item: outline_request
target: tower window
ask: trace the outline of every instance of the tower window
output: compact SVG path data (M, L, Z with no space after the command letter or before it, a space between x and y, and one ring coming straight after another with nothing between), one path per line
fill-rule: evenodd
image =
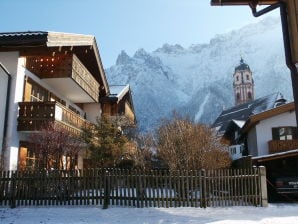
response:
M252 95L251 92L248 92L248 99L252 100L250 99L252 99Z
M236 94L237 100L240 100L240 93L238 93Z
M239 76L236 76L236 81L239 81Z
M247 81L248 80L250 80L249 77L248 73L246 76Z

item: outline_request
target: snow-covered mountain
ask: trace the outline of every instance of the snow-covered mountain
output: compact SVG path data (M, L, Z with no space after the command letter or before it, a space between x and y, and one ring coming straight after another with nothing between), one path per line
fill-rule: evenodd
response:
M259 23L248 25L240 29L219 35L210 40L210 44L195 44L187 48L177 45L165 44L153 52L147 52L143 49L139 49L133 56L129 56L123 50L119 55L115 65L105 70L110 84L130 84L132 90L134 105L140 129L144 131L149 130L157 126L162 118L169 117L174 110L186 115L198 122L212 123L224 108L232 107L234 102L232 79L235 67L239 64L241 55L252 71L255 84L256 98L279 91L288 99L292 99L290 73L285 64L281 26L278 18L267 18Z

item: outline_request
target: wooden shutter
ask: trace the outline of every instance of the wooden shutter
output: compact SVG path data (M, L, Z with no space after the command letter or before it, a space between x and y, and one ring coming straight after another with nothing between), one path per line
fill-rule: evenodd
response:
M23 99L24 97L24 102L29 102L31 101L32 85L30 82L29 83L27 79L25 82L24 95Z
M288 0L286 1L288 13L288 25L290 37L290 43L293 63L296 64L298 63L298 20L298 4L297 0Z
M280 140L279 132L279 128L272 128L272 140Z
M293 139L298 139L298 128L296 127L292 127L292 133Z

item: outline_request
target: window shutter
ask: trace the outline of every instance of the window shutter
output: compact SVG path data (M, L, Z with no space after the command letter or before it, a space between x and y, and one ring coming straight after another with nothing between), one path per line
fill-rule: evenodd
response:
M296 127L292 127L292 133L293 139L298 139L298 128Z
M24 102L29 102L31 101L32 85L32 84L27 81L25 83L24 98Z
M272 140L280 140L280 139L279 136L280 138L279 133L279 128L272 128Z

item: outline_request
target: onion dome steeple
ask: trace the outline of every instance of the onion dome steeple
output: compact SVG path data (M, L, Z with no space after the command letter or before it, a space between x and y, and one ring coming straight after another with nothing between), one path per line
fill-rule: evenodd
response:
M233 79L234 79L233 83L235 99L235 105L239 105L254 100L254 81L252 75L252 73L248 64L244 63L244 61L242 57L241 58L240 63L239 65L235 67L235 71L233 75Z

